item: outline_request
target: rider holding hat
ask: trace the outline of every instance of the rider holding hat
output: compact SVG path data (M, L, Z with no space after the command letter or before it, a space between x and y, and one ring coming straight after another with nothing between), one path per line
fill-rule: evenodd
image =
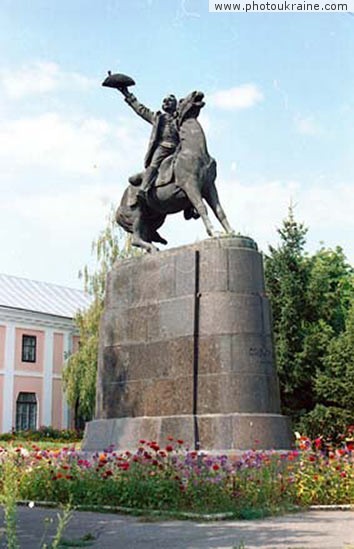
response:
M143 174L141 186L138 195L141 199L146 199L146 193L152 186L155 180L159 168L163 160L174 153L179 143L179 136L177 124L177 116L176 112L177 102L176 97L172 94L167 96L163 99L162 106L163 112L159 111L154 112L149 109L138 101L136 97L125 88L119 89L123 94L128 105L141 117L148 122L153 125L153 127L147 152L144 163L145 170Z

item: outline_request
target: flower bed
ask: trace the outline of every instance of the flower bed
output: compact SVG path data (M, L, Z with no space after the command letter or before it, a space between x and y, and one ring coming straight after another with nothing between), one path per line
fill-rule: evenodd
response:
M66 447L55 450L44 450L34 445L29 449L19 446L0 449L0 470L6 461L12 460L16 466L18 499L36 501L69 502L73 505L123 506L131 508L210 513L230 512L239 517L275 513L295 506L307 506L313 504L354 504L354 452L350 445L343 444L340 448L335 449L321 443L300 436L297 449L289 452L264 452L252 450L237 456L214 456L189 450L185 448L182 440L174 440L170 437L162 449L153 441L141 441L135 453L125 452L121 453L110 450L92 455L89 460L73 447ZM0 479L0 495L3 491L6 479L2 473Z

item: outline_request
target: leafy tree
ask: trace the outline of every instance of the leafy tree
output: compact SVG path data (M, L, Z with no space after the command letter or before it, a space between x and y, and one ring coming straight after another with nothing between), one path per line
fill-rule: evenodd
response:
M81 427L85 421L93 418L95 406L96 383L99 337L99 325L103 309L106 279L107 275L117 258L123 258L129 257L140 254L131 248L129 239L123 240L123 232L115 223L113 210L111 210L106 227L92 243L92 252L96 260L96 270L92 273L86 265L79 275L83 280L85 291L92 296L92 302L87 310L78 312L75 318L75 322L79 333L79 349L69 357L63 373L64 387L69 404L74 408L76 426Z
M347 427L354 422L354 299L348 315L345 331L329 342L326 354L323 359L323 371L318 371L315 381L315 387L317 403L313 410L302 419L301 426L309 435L314 437L322 434L327 437L335 438L340 433L344 433Z
M299 360L302 365L302 371L307 375L307 400L305 408L308 412L319 402L317 392L315 388L317 378L326 368L325 360L328 353L330 344L345 330L346 320L353 295L353 270L347 261L341 248L329 249L323 247L309 259L309 274L306 299L307 303L303 320L304 334L303 349L299 356Z
M313 322L321 319L332 328L335 335L337 335L344 331L349 308L354 294L353 276L354 270L349 264L341 247L337 247L333 250L322 247L311 259L311 269L308 290L308 309L310 312L309 321Z

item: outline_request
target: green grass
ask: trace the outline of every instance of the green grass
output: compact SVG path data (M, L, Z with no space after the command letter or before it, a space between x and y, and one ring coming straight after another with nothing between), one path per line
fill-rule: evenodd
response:
M41 450L53 450L65 448L70 448L75 447L76 450L80 450L81 446L81 442L53 441L34 441L19 439L9 440L11 441L0 439L0 447L5 449L22 447L28 449L26 450L31 450L35 447Z

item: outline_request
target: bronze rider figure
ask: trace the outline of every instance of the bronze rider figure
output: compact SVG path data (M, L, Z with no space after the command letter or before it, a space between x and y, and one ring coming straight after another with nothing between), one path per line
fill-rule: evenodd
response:
M176 97L172 94L165 97L162 103L162 112L158 111L154 112L139 102L135 96L126 88L122 87L119 91L125 96L125 100L130 107L142 118L148 122L153 126L147 151L144 162L145 171L143 173L141 186L138 195L140 199L145 200L147 192L154 184L159 168L163 160L174 153L180 141L177 124L177 117L176 113L177 103ZM130 180L134 185L134 175Z

